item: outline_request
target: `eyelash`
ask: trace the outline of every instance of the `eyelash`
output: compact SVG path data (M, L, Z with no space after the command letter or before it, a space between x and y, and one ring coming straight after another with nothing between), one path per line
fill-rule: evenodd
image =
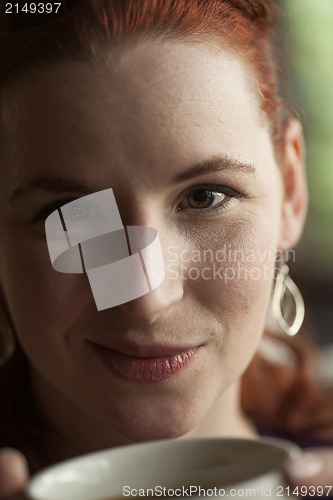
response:
M227 209L232 199L244 197L241 193L228 186L222 185L214 185L203 184L192 186L185 191L182 195L182 200L183 200L192 193L196 191L205 191L212 194L217 193L226 195L228 199L221 202L215 206L204 208L194 208L192 207L180 208L181 200L177 205L176 212L180 212L186 210L194 210L202 212L214 212L218 213L223 210ZM75 200L77 198L67 198L52 202L44 207L37 213L33 219L33 222L37 222L41 220L45 220L50 214L64 205Z
M218 204L214 206L203 208L196 208L190 207L180 208L180 202L177 204L176 211L180 212L184 210L194 210L206 213L214 211L214 212L218 213L223 210L227 209L232 199L243 198L244 196L243 194L228 186L222 185L212 185L202 184L189 187L182 195L182 201L188 196L196 191L206 191L206 192L214 195L214 193L220 194L224 194L229 199L223 200Z
M65 198L67 199L58 200L51 203L42 208L35 216L33 219L33 222L37 222L41 220L45 220L51 213L57 210L62 207L62 206L75 200L75 198Z

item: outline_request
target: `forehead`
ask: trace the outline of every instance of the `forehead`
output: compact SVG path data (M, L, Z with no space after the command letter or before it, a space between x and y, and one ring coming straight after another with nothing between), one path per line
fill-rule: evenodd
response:
M148 40L134 47L122 47L108 51L107 57L93 63L80 61L62 62L51 68L42 70L13 85L4 92L4 119L8 121L6 130L12 133L6 142L13 155L19 136L21 157L28 157L37 169L39 157L65 153L75 146L76 162L85 161L90 157L103 156L103 150L109 156L112 148L114 161L121 160L132 151L138 162L153 164L160 162L161 150L165 152L165 160L174 165L174 157L186 159L206 152L212 142L242 160L250 162L254 159L249 157L258 147L258 142L267 137L267 128L256 90L254 78L244 63L232 53L204 43Z

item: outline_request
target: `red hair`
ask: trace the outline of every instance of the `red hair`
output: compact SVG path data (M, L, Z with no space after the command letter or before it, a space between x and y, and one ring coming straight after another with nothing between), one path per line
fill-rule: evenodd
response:
M333 388L331 383L326 384L318 376L322 369L322 362L317 347L308 332L303 329L296 337L282 336L267 332L263 338L264 344L268 343L269 349L258 350L242 378L241 402L243 409L263 433L274 433L290 439L296 439L300 444L308 446L315 445L319 446L320 442L333 444ZM268 352L273 349L273 358Z

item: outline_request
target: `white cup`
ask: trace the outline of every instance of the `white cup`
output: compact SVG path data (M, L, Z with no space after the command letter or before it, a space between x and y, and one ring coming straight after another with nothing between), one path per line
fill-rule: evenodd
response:
M162 498L166 496L187 497L197 500L213 496L221 498L225 497L244 498L248 497L276 499L293 496L284 483L281 471L288 460L297 458L301 453L300 449L290 442L278 439L260 439L256 440L216 438L204 439L165 440L125 446L90 454L55 465L35 475L30 482L27 489L28 497L34 500L124 500L143 499L148 496L153 496Z

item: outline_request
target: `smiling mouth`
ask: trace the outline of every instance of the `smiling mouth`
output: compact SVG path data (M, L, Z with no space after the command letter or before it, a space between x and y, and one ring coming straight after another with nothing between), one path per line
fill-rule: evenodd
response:
M113 374L122 379L127 381L139 383L155 383L165 381L178 373L187 367L195 357L200 346L182 349L172 348L167 348L159 346L149 347L139 347L132 352L137 351L141 353L129 354L89 341L92 348L102 362Z

